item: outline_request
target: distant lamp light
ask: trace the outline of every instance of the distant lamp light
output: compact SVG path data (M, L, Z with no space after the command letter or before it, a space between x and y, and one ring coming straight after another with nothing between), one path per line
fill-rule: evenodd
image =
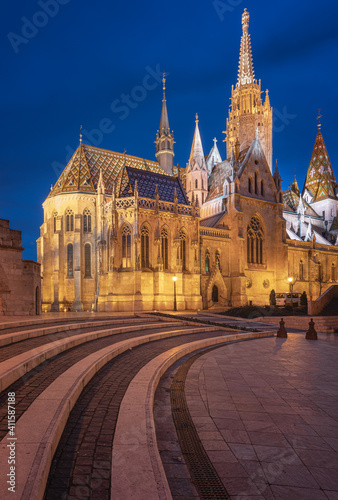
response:
M175 283L177 281L177 277L175 274L172 278Z
M288 277L289 284L290 283L294 282L293 281L293 277Z

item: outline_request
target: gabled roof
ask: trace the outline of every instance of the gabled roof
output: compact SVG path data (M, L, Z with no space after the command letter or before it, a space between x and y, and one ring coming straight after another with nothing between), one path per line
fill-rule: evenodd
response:
M226 178L229 174L231 167L231 161L232 160L228 159L219 164L214 167L209 177L209 195L206 201L210 201L223 195L223 188L224 182ZM245 148L245 149L241 151L239 155L238 162L240 165L244 160L249 148Z
M210 227L217 227L217 226L226 213L227 212L223 211L221 213L214 215L208 217L201 220L200 219L200 224L201 226Z
M123 170L118 184L117 193L117 197L127 197L134 196L135 192L135 182L137 181L138 196L146 198L155 199L156 185L160 201L174 202L175 190L179 204L190 205L190 203L186 195L181 183L177 177L165 175L138 169L126 166Z
M321 199L330 198L336 199L335 195L334 195L337 185L336 181L323 137L319 128L316 138L304 186L303 193L306 188L314 197L314 202Z
M100 169L102 170L103 181L105 186L106 194L110 195L112 191L113 185L118 179L124 166L128 166L142 170L156 173L165 174L164 170L160 166L157 162L140 158L125 154L102 149L87 145L81 144L75 152L50 193L49 196L70 192L87 192L92 193L96 192ZM174 173L177 174L177 167L174 167Z

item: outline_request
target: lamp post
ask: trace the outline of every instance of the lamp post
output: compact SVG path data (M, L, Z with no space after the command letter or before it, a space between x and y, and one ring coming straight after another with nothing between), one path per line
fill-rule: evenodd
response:
M291 299L291 305L293 309L293 277L289 277L288 280L290 289Z
M177 311L177 307L176 290L176 285L177 277L175 274L172 279L173 279L174 285L174 311Z

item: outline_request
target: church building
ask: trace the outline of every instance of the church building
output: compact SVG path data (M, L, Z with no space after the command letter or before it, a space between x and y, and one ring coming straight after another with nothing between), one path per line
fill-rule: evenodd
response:
M197 115L190 157L184 170L174 164L174 137L169 125L164 75L162 110L156 138L156 161L136 157L83 144L81 135L79 146L43 204L44 218L38 243L38 260L41 264L43 311L81 310L120 311L207 309L217 306L239 306L249 304L268 304L271 290L278 292L288 291L291 277L294 291L305 292L314 299L332 284L338 284L336 273L338 262L338 188L321 131L320 124L303 190L299 191L297 180L283 193L277 164L273 167L272 132L273 114L268 90L262 100L261 82L255 79L249 30L249 14L245 8L242 18L242 34L237 84L231 90L231 104L225 130L227 158L222 160L216 140L209 154L204 154Z

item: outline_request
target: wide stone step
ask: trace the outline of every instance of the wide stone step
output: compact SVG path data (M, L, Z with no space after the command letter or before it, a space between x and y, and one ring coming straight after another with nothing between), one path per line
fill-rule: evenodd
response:
M59 340L46 344L13 357L0 363L0 391L2 391L25 374L46 360L66 350L84 343L101 338L120 333L138 331L150 329L154 329L159 327L159 322L145 323L130 326L112 328L105 330L94 331L76 335L69 338ZM162 322L161 327L174 327L172 322ZM185 322L177 322L177 328L185 325Z
M175 336L185 335L200 332L212 332L221 329L210 326L202 326L178 330L172 329L172 323L170 330L122 341L95 352L80 361L70 368L54 381L29 407L16 424L15 434L21 438L15 443L17 459L20 463L20 473L17 477L16 488L16 497L25 500L39 500L43 498L46 483L52 458L67 421L70 412L84 387L91 379L108 361L131 348L142 344ZM0 444L0 466L3 471L7 469L9 435L7 434ZM3 473L0 478L0 491L7 491L7 476Z

